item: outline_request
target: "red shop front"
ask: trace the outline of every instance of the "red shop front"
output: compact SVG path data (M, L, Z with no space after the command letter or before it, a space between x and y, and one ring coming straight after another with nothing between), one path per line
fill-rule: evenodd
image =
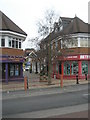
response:
M56 78L60 78L61 73L62 74L64 79L76 79L76 75L78 72L79 79L85 79L86 76L85 75L86 73L88 79L90 76L90 55L69 55L67 56L60 56L57 61L57 62L53 64L53 77L56 76Z

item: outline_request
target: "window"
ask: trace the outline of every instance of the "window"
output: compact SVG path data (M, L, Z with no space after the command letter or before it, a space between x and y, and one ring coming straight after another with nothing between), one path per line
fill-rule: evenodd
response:
M63 38L62 42L61 40L62 48L73 48L78 46L78 42L77 38Z
M16 48L18 48L18 41L16 41Z
M78 71L78 62L74 62L76 61L72 62L71 67L71 73L72 75L77 73Z
M19 76L20 74L20 65L18 64L10 64L9 67L9 76L11 77L15 76Z
M11 40L8 41L8 46L11 47Z
M58 74L58 64L56 64L56 71Z
M4 47L5 45L5 39L3 37L1 40L1 46Z
M88 62L87 61L83 61L82 64L82 74L86 74L84 73L88 74Z
M15 45L15 41L13 40L12 40L12 45L13 49Z
M69 62L65 62L64 65L64 75L70 75L70 63Z
M19 65L16 64L15 67L15 76L18 76L19 74Z
M80 39L80 47L88 47L88 39L87 38L84 38Z
M51 44L51 50L53 50L53 44Z
M19 42L19 48L21 48L21 42Z
M46 43L44 46L44 49L46 49Z
M58 42L56 40L55 45L56 49L58 46Z
M10 75L11 77L14 76L14 65L10 64Z

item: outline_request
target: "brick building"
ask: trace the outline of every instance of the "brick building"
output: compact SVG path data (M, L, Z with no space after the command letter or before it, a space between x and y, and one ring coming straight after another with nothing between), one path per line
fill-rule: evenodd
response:
M52 68L52 72L53 78L55 74L57 78L60 78L61 73L65 79L75 79L76 77L77 72L80 80L81 79L85 78L85 75L86 73L88 78L90 75L90 43L89 45L90 39L90 34L88 30L88 23L86 23L79 18L75 16L74 18L61 17L62 23L61 29L55 30L48 36L43 40L41 42L40 47L41 51L45 54L42 55L43 62L48 68L48 56L49 58L48 51L48 42L51 38L51 50Z
M23 64L23 59L24 53L22 47L22 43L26 38L27 34L20 28L11 20L3 13L0 10L0 73L1 73L0 77L0 81L4 81L6 82L16 80L23 80L23 70L22 66Z

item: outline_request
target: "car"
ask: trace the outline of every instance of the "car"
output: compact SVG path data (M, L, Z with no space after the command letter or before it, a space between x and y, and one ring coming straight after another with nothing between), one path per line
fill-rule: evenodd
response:
M29 71L30 67L31 66L25 66L25 71Z

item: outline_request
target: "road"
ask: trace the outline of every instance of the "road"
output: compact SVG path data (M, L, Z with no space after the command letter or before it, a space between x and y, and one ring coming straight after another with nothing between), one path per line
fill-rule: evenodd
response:
M56 109L67 108L68 111L68 107L74 107L72 106L83 105L83 104L86 105L88 102L88 93L87 88L85 91L85 89L83 90L70 92L64 93L60 93L48 94L36 96L30 96L18 98L4 99L2 103L3 109L2 108L3 113L3 117L14 117L19 114L21 114L21 115L27 113L29 113L28 115L30 115L30 113L35 113L35 112L48 110L52 110ZM86 107L85 106L83 107L81 109ZM72 108L74 109L76 107ZM47 111L49 112L51 111ZM20 117L22 116L18 116ZM45 114L44 115L45 117Z

